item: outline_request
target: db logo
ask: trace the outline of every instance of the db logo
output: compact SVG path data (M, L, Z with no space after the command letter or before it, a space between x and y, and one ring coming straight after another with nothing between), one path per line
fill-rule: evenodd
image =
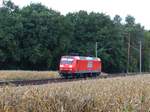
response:
M93 66L93 62L88 62L88 63L87 67L90 68L94 67Z

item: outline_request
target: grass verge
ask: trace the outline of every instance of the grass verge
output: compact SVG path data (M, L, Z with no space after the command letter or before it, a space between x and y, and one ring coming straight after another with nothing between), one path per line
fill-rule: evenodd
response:
M58 78L59 76L58 72L52 71L23 71L19 70L17 71L13 70L15 71L0 71L0 80L24 80L37 79L41 79L54 78Z

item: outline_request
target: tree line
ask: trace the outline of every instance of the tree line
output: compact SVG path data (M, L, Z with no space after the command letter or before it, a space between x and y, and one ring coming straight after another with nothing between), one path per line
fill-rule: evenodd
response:
M97 42L98 53L98 57L100 57L103 63L103 71L113 73L122 72L126 72L127 68L128 52L128 46L130 41L131 48L130 46L129 66L128 68L130 72L139 72L139 41L142 41L142 71L150 71L150 32L144 29L144 27L139 24L135 23L135 18L129 14L125 19L125 23L122 22L122 18L117 14L112 20L110 16L103 13L99 13L82 11L71 13L64 15L57 11L50 9L43 5L39 3L35 4L31 4L22 8L20 8L11 1L4 1L2 7L0 7L0 69L12 69L35 70L57 70L59 66L60 57L63 55L69 55L72 53L77 53L83 56L95 56L95 43Z

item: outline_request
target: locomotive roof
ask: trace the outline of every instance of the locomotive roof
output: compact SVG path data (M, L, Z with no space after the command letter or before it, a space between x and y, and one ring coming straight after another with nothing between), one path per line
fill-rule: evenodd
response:
M82 60L94 60L99 59L99 60L101 59L96 57L92 57L80 56L61 56L64 58L78 58Z

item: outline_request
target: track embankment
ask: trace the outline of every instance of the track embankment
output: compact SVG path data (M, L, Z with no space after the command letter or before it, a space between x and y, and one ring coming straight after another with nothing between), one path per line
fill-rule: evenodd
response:
M61 78L52 78L48 79L32 80L14 80L0 81L0 86L12 85L17 86L33 85L40 85L45 84L56 83L69 82L73 81L86 80L90 80L100 78L111 78L120 77L131 76L140 75L136 73L124 74L123 73L117 74L112 74L102 73L100 76L96 77L80 78L73 78L69 79ZM145 74L150 74L150 73L142 73Z

